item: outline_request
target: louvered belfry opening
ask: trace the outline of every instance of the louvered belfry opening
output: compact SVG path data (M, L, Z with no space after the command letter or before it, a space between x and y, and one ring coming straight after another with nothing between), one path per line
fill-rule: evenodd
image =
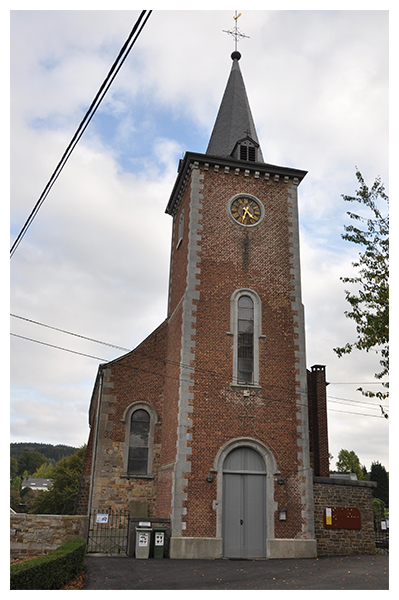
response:
M252 146L240 145L240 160L256 162L256 151L255 147Z

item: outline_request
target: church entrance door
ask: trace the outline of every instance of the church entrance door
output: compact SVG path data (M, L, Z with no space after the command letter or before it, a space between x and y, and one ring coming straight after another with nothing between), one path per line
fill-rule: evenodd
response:
M223 548L224 556L228 558L264 558L266 554L266 469L264 461L260 454L251 448L247 447L240 447L232 451L227 457L224 463L223 472Z

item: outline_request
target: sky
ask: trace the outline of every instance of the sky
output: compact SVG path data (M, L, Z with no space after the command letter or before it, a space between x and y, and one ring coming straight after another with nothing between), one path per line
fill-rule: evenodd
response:
M88 410L98 366L134 348L166 318L172 217L164 213L177 173L177 163L186 151L205 152L231 67L232 37L223 32L232 28L234 10L155 10L10 262L10 325L10 441L61 444L79 447L88 441ZM357 10L357 3L346 2L343 10L292 10L290 2L284 10L240 10L239 28L247 37L239 41L240 63L265 162L309 171L299 188L299 203L302 291L306 324L307 366L323 363L327 367L329 440L333 469L340 449L354 450L367 469L376 460L389 469L388 420L383 417L377 402L355 390L362 384L377 392L375 373L379 371L379 355L357 351L338 359L332 348L356 340L355 324L343 315L348 308L341 277L355 275L352 265L359 248L341 239L351 206L341 196L355 194L357 167L370 187L379 175L389 194L388 117L388 10ZM11 245L27 219L140 14L132 2L129 10L17 10L10 13L10 214Z

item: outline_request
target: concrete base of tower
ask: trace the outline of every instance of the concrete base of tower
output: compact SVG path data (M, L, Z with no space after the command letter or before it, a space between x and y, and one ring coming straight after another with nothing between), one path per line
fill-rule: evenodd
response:
M171 537L170 542L170 559L177 559L181 558L190 559L213 559L222 558L222 538L204 538L182 537Z
M171 537L170 542L170 559L218 559L223 558L223 540L218 538ZM266 558L270 559L309 558L317 558L317 543L315 539L268 539L266 546Z
M267 558L273 559L298 558L317 558L317 543L315 539L271 539L267 541Z

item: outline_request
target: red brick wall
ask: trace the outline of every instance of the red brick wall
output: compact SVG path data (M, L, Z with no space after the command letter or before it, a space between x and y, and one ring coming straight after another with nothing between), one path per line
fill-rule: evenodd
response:
M292 183L249 175L214 170L201 165L203 187L198 232L200 236L195 275L199 297L189 308L194 318L191 339L195 361L187 359L196 372L184 376L193 380L193 399L188 401L192 423L187 428L185 442L188 448L187 471L179 475L188 480L181 494L188 493L182 507L183 535L197 537L215 537L217 524L213 503L216 499L217 475L211 485L204 480L214 465L215 457L222 446L231 439L247 437L259 440L272 452L285 483L281 486L275 485L274 502L287 509L287 520L283 522L275 518L275 538L306 538L306 523L301 511L310 508L303 504L303 490L305 482L304 464L297 454L303 451L297 426L304 426L298 416L300 409L298 352L299 348L298 311L293 306L295 287L293 277L293 261L295 246L292 218ZM102 404L95 500L98 505L127 508L130 500L148 500L150 516L168 518L172 516L174 475L177 452L178 415L181 390L181 354L183 310L187 281L188 244L190 228L191 185L188 181L175 216L171 270L168 320L134 351L106 366ZM260 295L262 306L262 337L259 341L260 389L251 389L249 396L244 396L242 388L231 387L233 376L233 338L230 333L230 300L234 291L248 287ZM157 411L160 423L155 431L153 479L121 478L126 426L121 420L127 407L134 401L150 402ZM248 229L235 224L226 213L229 198L239 193L249 193L260 199L265 209L265 218L259 226ZM183 241L176 249L180 213L183 208L185 212ZM88 456L84 474L89 472L90 460Z
M108 417L108 421L112 421L113 427L108 434L113 440L125 442L126 426L122 419L126 408L134 402L148 402L154 407L158 414L159 419L162 420L163 402L163 386L165 371L164 361L167 332L167 323L166 321L141 344L134 351L106 366L111 371L107 381L113 385L109 392L118 399L113 406L113 410Z
M176 214L173 218L172 245L172 254L170 272L169 307L168 315L171 316L179 303L182 299L186 288L187 260L189 224L190 214L190 187L186 186L179 205ZM179 227L180 215L184 209L184 231L181 243L177 246L179 239Z
M286 523L276 521L276 537L300 537L302 529L302 506L298 475L298 447L296 393L296 335L291 295L293 287L291 278L292 236L290 232L290 198L287 184L253 177L236 176L232 170L229 174L202 169L204 177L199 286L200 296L195 314L195 374L193 424L189 431L192 435L191 472L188 476L187 524L184 536L215 536L215 514L211 502L216 499L216 481L210 485L204 480L213 464L217 452L224 443L232 438L247 436L262 440L272 452L286 481L286 485L276 491L282 498L290 516ZM232 350L233 338L226 333L230 331L230 299L233 292L241 288L252 288L262 299L262 332L266 337L259 341L260 375L261 390L251 392L250 398L244 398L242 390L231 390L233 357ZM241 192L253 194L264 203L266 217L259 227L248 229L233 223L227 214L227 203L232 196ZM245 412L251 417L245 423Z
M167 337L167 321L160 326L138 347L132 352L106 365L104 369L96 458L95 479L92 508L128 510L130 500L148 500L150 516L155 514L156 487L157 481L156 474L160 462L161 426L163 415L163 387L165 376L165 352ZM152 405L157 412L159 422L155 425L153 453L154 478L122 477L127 423L123 419L125 411L133 402L146 402ZM88 450L86 456L76 507L76 511L82 514L86 514L89 491L88 480L91 470L93 439L95 432L95 419L97 407L97 390L93 395L92 419Z
M177 417L178 412L180 360L181 326L181 318L182 306L180 305L174 312L168 323L168 331L167 350L165 362L165 371L162 420L160 465L163 467L158 476L158 486L156 502L156 506L157 516L167 518L171 517L173 464L176 459L176 439L178 422Z

